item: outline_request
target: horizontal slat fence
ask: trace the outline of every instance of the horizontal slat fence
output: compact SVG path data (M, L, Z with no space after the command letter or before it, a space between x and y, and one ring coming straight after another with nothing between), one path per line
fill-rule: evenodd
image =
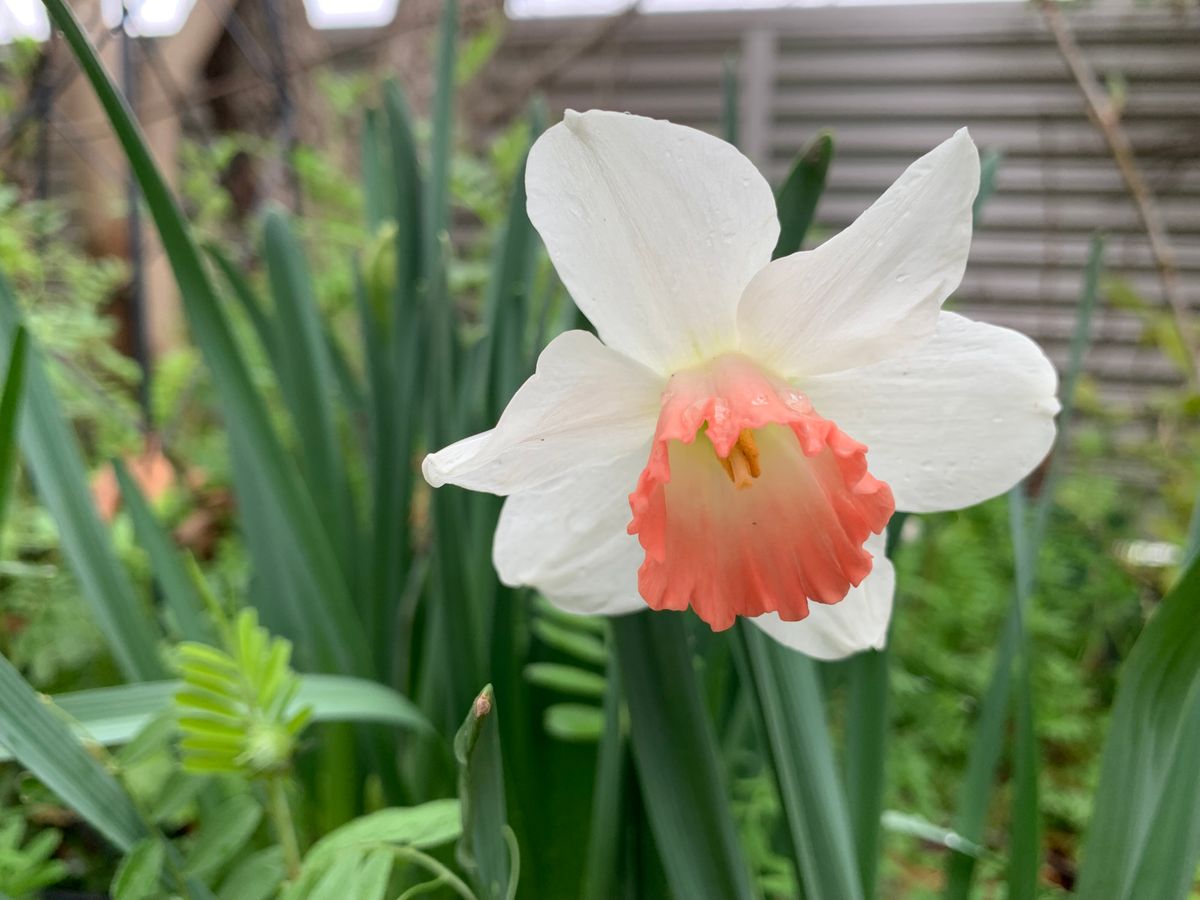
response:
M612 108L665 118L720 133L722 68L730 54L739 61L741 144L774 181L782 177L797 150L823 126L835 131L838 149L829 189L818 213L818 236L846 226L915 158L965 124L982 150L1004 153L995 193L985 210L956 307L974 316L1033 334L1059 364L1065 359L1089 236L1098 227L1110 234L1108 265L1154 304L1163 303L1156 270L1134 206L1038 11L1016 2L824 8L637 16L605 29L597 20L569 19L514 22L485 82L498 107L510 108L544 62L556 61L538 80L556 116L565 108ZM1200 302L1200 12L1099 6L1070 13L1069 20L1092 65L1124 93L1123 119L1177 249L1185 296L1195 308ZM1099 311L1088 368L1112 403L1139 410L1155 390L1178 382L1178 373L1156 348L1145 345L1137 317L1108 305ZM563 47L591 45L564 64Z

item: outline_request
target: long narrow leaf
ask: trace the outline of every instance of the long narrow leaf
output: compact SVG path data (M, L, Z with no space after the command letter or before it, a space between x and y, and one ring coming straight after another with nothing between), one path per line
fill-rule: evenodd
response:
M718 761L713 733L702 703L691 656L680 615L666 612L648 612L614 618L612 628L631 720L631 742L647 813L674 896L691 900L734 900L753 896L745 863L738 842Z
M1038 876L1041 865L1039 792L1038 781L1040 765L1035 723L1031 668L1032 645L1025 619L1032 602L1037 551L1033 544L1023 486L1018 485L1009 495L1011 535L1015 561L1015 601L1013 609L1019 623L1014 632L1019 635L1018 650L1014 659L1014 757L1013 798L1010 819L1008 895L1013 900L1036 898Z
M22 327L18 327L11 341L7 371L0 400L0 525L4 523L14 474L18 451L18 415L23 397L28 341L28 332Z
M463 835L458 848L458 860L472 873L480 894L487 900L503 900L515 891L509 850L504 777L494 692L489 684L477 697L455 739L454 749L459 768L459 798L462 812Z
M1090 341L1092 314L1097 297L1104 247L1103 239L1097 235L1092 238L1076 319L1075 334L1061 393L1063 406L1050 468L1039 502L1020 546L1014 547L1019 565L1017 589L1002 629L990 680L981 703L955 818L955 832L972 843L981 844L993 783L1004 745L1004 729L1008 718L1014 665L1023 649L1025 607L1032 589L1033 556L1043 539L1065 440L1073 416L1075 387L1082 367L1084 352ZM945 894L949 900L965 900L970 894L976 863L975 857L955 853L947 861L947 886ZM1024 486L1019 484L1010 495L1010 502L1022 503ZM1029 746L1019 749L1031 763ZM1021 786L1027 793L1034 788L1027 782ZM1032 698L1023 697L1020 702L1031 706ZM1023 673L1019 673L1023 685L1028 683ZM1029 793L1021 801L1028 805Z
M116 88L65 0L47 0L46 9L86 74L125 151L155 223L182 296L191 331L207 361L222 404L234 454L234 471L250 549L270 586L257 596L273 628L296 640L298 654L319 667L349 673L366 670L370 657L365 637L354 614L345 581L312 502L270 424L266 409L255 389L185 220L152 158L131 112Z
M156 648L161 636L116 556L108 530L100 522L92 498L82 454L53 392L35 341L30 341L25 377L25 399L21 413L20 441L28 472L32 475L39 497L53 516L60 535L62 550L80 584L82 598L107 641L124 675L131 680L152 679L166 674ZM0 341L11 342L20 326L20 313L5 278L0 274Z
M833 136L828 132L821 132L799 153L787 178L777 192L777 204L780 222L780 233L772 258L777 258L799 251L815 216L816 207L824 190L828 170L834 151Z
M349 576L355 567L356 525L334 401L339 393L335 383L334 365L303 253L284 215L276 210L267 215L264 227L264 252L279 334L288 336L278 344L277 375L299 439L303 474L332 545L339 551L343 568Z
M1183 898L1189 894L1200 855L1200 780L1196 776L1196 762L1200 755L1200 630L1195 626L1200 614L1200 560L1191 565L1142 632L1122 669L1109 732L1103 751L1096 803L1086 843L1078 892L1082 900L1132 900L1136 898Z
M621 842L624 836L623 814L626 810L624 800L628 747L622 724L622 689L619 670L614 660L610 660L607 676L608 683L604 706L604 727L598 749L595 784L592 797L591 827L580 895L581 900L610 900L618 895L619 874L617 868L619 863Z
M742 623L738 627L744 640L754 693L757 700L782 803L792 840L793 852L806 893L815 897L861 898L863 894L848 813L834 757L815 662L776 643L756 627Z
M848 811L854 834L858 869L864 896L874 896L878 870L881 824L885 783L889 694L889 649L868 650L858 654L845 662L848 678L846 705L844 781Z
M211 641L215 636L214 629L205 614L204 604L184 565L180 551L155 515L121 460L114 460L113 464L124 504L129 513L137 540L148 555L154 578L162 592L162 598L173 615L181 636L186 640Z
M0 658L0 743L11 755L118 848L126 852L147 833L129 796L109 773L87 751L62 718L52 710L4 657Z

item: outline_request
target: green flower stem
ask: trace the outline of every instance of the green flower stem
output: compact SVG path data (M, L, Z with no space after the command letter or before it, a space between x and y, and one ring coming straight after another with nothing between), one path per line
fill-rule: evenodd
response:
M280 775L275 774L267 779L268 811L279 839L289 880L294 880L301 874L301 859L298 842L287 799L285 779Z

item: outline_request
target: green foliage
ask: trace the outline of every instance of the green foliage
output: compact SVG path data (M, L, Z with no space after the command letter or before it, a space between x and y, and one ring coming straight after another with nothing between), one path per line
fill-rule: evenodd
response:
M459 769L459 797L464 835L457 846L457 859L471 875L481 895L492 900L510 900L515 897L519 881L519 857L513 833L507 822L505 786L494 690L489 684L476 698L454 740L454 750Z
M177 666L183 678L183 687L175 697L185 771L237 774L252 778L289 770L297 739L312 715L311 707L296 708L295 701L301 684L290 667L291 645L287 640L267 634L253 609L246 609L225 629L224 650L196 642L183 642L177 649Z
M165 858L165 846L158 838L147 838L135 845L117 867L110 890L114 900L150 900L159 894Z
M0 895L15 900L36 895L39 891L60 881L68 873L65 863L53 857L61 841L61 833L53 829L45 829L29 838L26 824L19 814L9 811L0 817Z
M426 876L433 875L433 882L423 882L431 887L446 883L469 900L474 896L447 867L425 851L447 844L459 836L462 828L459 804L455 800L432 801L417 807L385 809L362 817L328 834L314 845L305 857L298 877L282 892L280 900L314 900L349 896L371 900L384 897L394 863L401 861L426 870Z
M1200 751L1200 632L1194 627L1200 606L1200 562L1192 562L1141 635L1125 663L1102 761L1095 812L1090 828L1080 888L1082 898L1185 897L1192 892L1200 850L1200 785L1194 767Z
M544 257L524 211L523 160L544 119L539 109L476 151L455 137L453 88L490 54L499 32L493 27L456 53L453 3L447 5L438 43L437 86L428 123L414 119L399 88L356 75L323 79L337 132L360 142L294 153L307 215L239 209L218 183L235 159L278 160L273 143L236 135L184 150L185 221L60 0L49 4L102 97L133 162L181 284L194 342L160 362L153 401L173 458L205 482L150 498L118 467L127 511L101 531L149 629L164 606L185 637L219 631L222 647L186 642L171 651L184 679L67 694L49 709L14 671L0 667L6 703L0 736L31 774L28 795L67 803L127 853L116 873L69 829L63 838L119 900L172 892L234 900L455 895L464 898L662 896L872 896L880 868L883 896L924 896L938 890L945 854L969 851L990 891L1016 850L1019 889L1027 892L1040 860L1028 823L1043 818L1048 845L1072 858L1091 813L1099 747L1118 669L1167 575L1130 567L1112 548L1132 535L1181 536L1197 483L1194 397L1163 400L1164 438L1140 448L1150 472L1181 477L1140 509L1103 463L1114 454L1108 414L1094 407L1054 501L1028 612L1027 678L1015 736L1003 734L998 793L978 844L946 832L1012 588L1014 561L1002 504L911 520L897 559L900 588L892 649L837 667L815 667L750 632L739 646L668 616L603 621L563 614L540 598L496 584L489 555L499 504L491 497L425 489L415 464L426 450L492 424L548 339L578 318ZM0 265L9 264L33 338L41 338L51 390L81 439L80 463L54 482L81 510L88 501L85 472L130 448L132 369L107 344L112 326L95 312L120 275L119 267L77 259L49 208L0 194ZM80 620L80 592L95 605L96 581L75 580L59 563L84 514L45 514L20 487L4 539L3 611L23 621L2 647L43 688L86 666L88 687L120 680L95 629ZM833 137L822 133L800 156L781 190L781 253L801 247L832 164ZM210 522L214 551L191 581L170 531L232 486L234 496ZM229 625L214 600L197 612L208 582L239 611ZM885 863L876 865L880 810L886 804ZM986 160L982 196L992 187L999 158ZM728 120L736 117L732 78L727 81ZM154 630L154 652L176 634ZM164 594L151 611L151 576ZM361 183L345 159L361 159Z

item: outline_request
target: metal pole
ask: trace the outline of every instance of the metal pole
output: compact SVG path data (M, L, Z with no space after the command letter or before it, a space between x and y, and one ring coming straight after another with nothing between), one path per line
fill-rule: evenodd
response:
M38 128L35 191L36 199L44 201L50 197L50 133L54 94L51 82L50 62L53 56L54 33L47 44L37 64L33 91L34 113Z
M127 217L128 253L131 270L128 310L133 340L133 352L142 374L138 394L145 427L149 430L152 426L152 406L151 401L152 367L145 312L145 258L141 220L140 193L134 173L130 166L127 178ZM135 40L128 31L129 13L127 4L123 4L121 26L121 61L122 91L129 106L136 112L138 81L137 63L134 57Z
M301 211L302 195L293 157L297 146L297 138L295 124L295 110L289 84L286 53L284 23L277 0L264 0L264 11L271 44L269 52L275 89L281 139L285 155L285 171L292 197L293 209L298 215Z

